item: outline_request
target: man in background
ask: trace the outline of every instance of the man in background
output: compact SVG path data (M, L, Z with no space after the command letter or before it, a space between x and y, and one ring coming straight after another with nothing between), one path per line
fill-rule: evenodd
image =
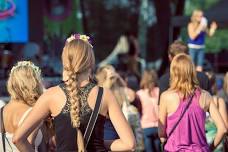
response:
M170 46L168 52L168 57L171 64L172 59L177 55L181 53L189 54L188 53L188 47L184 42L177 40L178 41L174 41ZM169 69L165 74L161 76L158 82L159 90L159 98L161 94L169 88L170 73ZM205 73L201 72L197 72L197 76L199 83L199 84L201 88L210 92L210 87L209 80ZM159 102L160 104L160 101Z

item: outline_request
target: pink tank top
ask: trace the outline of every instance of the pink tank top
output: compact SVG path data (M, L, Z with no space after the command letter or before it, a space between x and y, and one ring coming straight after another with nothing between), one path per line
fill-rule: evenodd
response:
M142 108L142 109L141 124L142 128L145 128L158 127L158 103L159 93L159 89L160 88L156 87L149 93L149 90L145 89L147 90L142 89L136 92L139 97L141 102Z
M192 102L188 109L185 113L178 125L174 131L169 138L165 146L165 151L176 152L210 152L209 147L206 140L205 130L205 126L206 112L200 107L199 102L201 91L202 90L198 89L195 92ZM166 133L168 137L171 130L178 120L181 114L184 110L187 105L189 98L182 100L181 101L177 109L174 113L167 117L167 124Z

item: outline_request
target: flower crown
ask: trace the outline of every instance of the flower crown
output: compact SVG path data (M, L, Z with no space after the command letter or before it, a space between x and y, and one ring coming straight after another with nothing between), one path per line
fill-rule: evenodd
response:
M41 72L40 68L30 61L20 61L14 66L13 66L10 73L13 73L17 68L22 67L31 67L39 76L41 73Z
M78 34L74 34L72 35L68 38L67 39L66 41L69 43L70 42L73 40L78 40L78 39L82 40L87 43L93 48L92 44L91 43L91 38L89 36L85 35Z

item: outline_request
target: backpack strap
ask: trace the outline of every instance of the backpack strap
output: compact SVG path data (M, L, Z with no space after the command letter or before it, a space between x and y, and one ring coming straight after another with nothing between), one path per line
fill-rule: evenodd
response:
M3 117L3 113L4 105L0 110L0 113L1 117L0 118L1 122L0 120L1 124L1 128L2 138L3 148L3 152L6 152L5 139L5 130Z
M87 126L85 131L84 135L85 149L87 146L89 141L95 125L96 121L98 117L99 112L101 107L101 103L103 92L103 88L101 87L99 87L98 93L95 105L95 107L91 115Z

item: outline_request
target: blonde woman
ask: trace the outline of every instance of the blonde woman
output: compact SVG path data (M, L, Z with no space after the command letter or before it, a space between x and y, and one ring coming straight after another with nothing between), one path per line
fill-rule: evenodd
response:
M90 152L103 151L107 151L105 147L113 151L129 151L134 150L135 144L135 139L130 127L125 119L117 102L110 90L104 88L104 91L98 117L86 149L83 140L83 135L87 126L91 114L94 109L99 88L99 87L90 80L95 61L92 44L90 44L89 37L85 35L76 34L68 38L62 53L62 61L64 69L63 75L64 83L49 89L40 97L29 115L14 135L13 141L20 150L24 152L32 152L32 146L27 142L27 137L34 128L38 124L49 115L52 115L55 128L57 152L70 151ZM107 112L120 138L112 141L104 142L103 138L104 126L104 122L107 114Z
M136 139L136 151L143 151L144 148L143 143L143 134L140 123L139 114L137 108L129 104L136 100L136 93L132 90L128 88L125 82L119 75L112 66L108 65L98 68L96 76L99 85L105 87L110 88L118 102L120 106L132 129ZM105 123L104 138L108 140L112 140L118 138L118 136L110 120L108 118Z
M11 70L7 84L7 89L10 95L10 99L9 103L4 106L3 113L3 120L1 121L1 125L4 125L5 131L5 144L5 151L8 152L8 151L19 152L19 151L12 142L13 135L16 131L21 125L25 118L31 110L35 103L42 93L43 89L41 82L41 73L40 69L31 62L27 61L21 61L16 64ZM26 138L28 141L34 148L31 149L37 151L41 143L43 137L41 131L36 131L30 132L29 136ZM2 151L4 142L0 139L0 151Z
M208 152L214 149L221 141L226 130L225 125L218 110L213 101L213 99L207 91L203 90L199 87L198 82L196 77L196 73L194 65L191 59L188 55L180 54L175 56L171 63L170 72L171 77L170 82L170 88L161 95L159 110L159 135L162 142L167 141L164 147L165 151L193 151L191 152L198 151ZM217 130L214 140L210 146L207 144L205 132L205 127L206 111L209 111L210 114L215 123ZM170 134L171 130L173 130L172 133ZM174 126L175 128L173 131Z
M137 95L139 96L141 102L142 108L141 125L143 129L144 135L144 140L146 151L147 152L159 151L160 149L160 143L158 135L158 105L159 93L159 89L157 86L157 73L153 70L145 70L142 77L140 84L141 90L137 91Z
M204 56L205 42L205 37L207 33L210 36L212 36L215 32L217 28L217 26L216 22L212 22L209 29L207 27L208 22L206 18L204 17L203 12L202 10L194 10L192 14L190 23L188 25L188 31L189 39L188 41L189 53L192 58L193 61L196 66L196 70L198 71L202 71L203 69Z
M119 86L118 89L122 89L123 91L123 85L120 80L113 66L109 65L105 65L97 69L96 76L97 81L99 86L106 88L111 89L111 90L114 94L114 95L118 102L121 108L121 106L123 101L121 100L121 96L117 90L116 90L118 85ZM111 140L119 138L117 133L115 130L113 125L112 124L111 120L107 117L106 122L105 120L104 131L104 139L107 140Z

